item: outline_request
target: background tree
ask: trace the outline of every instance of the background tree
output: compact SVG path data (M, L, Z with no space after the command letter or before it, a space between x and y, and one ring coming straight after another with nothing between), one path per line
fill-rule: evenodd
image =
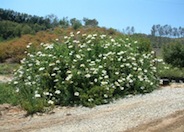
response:
M84 17L83 19L84 23L85 26L92 27L97 27L98 25L98 21L95 19L89 19Z
M70 19L71 26L75 29L75 30L81 27L82 25L81 21L75 18L74 18Z
M126 29L123 29L123 33L125 34L132 35L135 33L135 30L134 26L130 27L131 26L127 26Z
M59 22L59 23L62 28L66 28L70 26L70 24L68 18L69 17L63 17Z

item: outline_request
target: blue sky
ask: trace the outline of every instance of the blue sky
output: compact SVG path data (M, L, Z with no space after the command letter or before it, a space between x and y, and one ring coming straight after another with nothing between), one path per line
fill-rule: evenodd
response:
M74 18L81 20L85 17L91 19L95 18L99 21L99 26L103 26L109 28L111 27L119 30L120 31L128 26L135 26L135 32L150 34L151 27L155 24L159 24L163 25L167 24L173 27L180 27L178 26L184 27L184 0L0 0L0 8L6 9L10 9L16 11L33 15L44 16L51 14L54 14L60 19L64 17L68 17L69 19Z

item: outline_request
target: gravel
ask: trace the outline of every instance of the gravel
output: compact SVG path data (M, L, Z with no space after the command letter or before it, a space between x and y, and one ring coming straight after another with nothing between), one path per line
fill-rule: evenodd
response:
M173 113L179 110L184 110L184 88L175 88L165 87L160 89L156 90L151 93L143 95L129 96L123 99L117 100L110 104L98 106L93 108L79 107L68 108L64 107L59 108L55 109L55 113L49 116L42 116L40 117L34 116L29 123L34 123L36 119L37 121L43 122L47 125L29 130L32 132L90 132L121 132L133 127L164 117Z

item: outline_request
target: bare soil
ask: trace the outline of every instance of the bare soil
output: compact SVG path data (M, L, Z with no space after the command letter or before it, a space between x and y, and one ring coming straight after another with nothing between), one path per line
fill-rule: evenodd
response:
M184 132L184 110L180 111L178 111L166 117L160 119L154 120L154 121L143 124L140 125L134 128L132 128L128 130L124 131L127 132Z

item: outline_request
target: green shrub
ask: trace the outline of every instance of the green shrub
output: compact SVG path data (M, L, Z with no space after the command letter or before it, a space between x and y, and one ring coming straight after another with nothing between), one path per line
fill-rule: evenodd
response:
M18 100L13 87L11 85L4 83L0 83L0 104L7 103L14 105L18 104Z
M174 78L172 79L183 78L184 76L184 68L182 68L174 67L168 64L164 63L159 63L158 66L159 64L158 69L158 76L161 78L166 78L171 79Z
M38 111L49 105L82 105L91 107L92 106L108 103L115 98L123 97L128 94L140 94L153 91L158 85L157 70L154 64L154 57L152 52L140 52L137 46L137 41L130 40L129 38L125 39L120 38L114 39L109 36L98 34L81 34L78 31L76 34L72 33L68 36L64 37L65 43L41 44L40 51L36 51L28 44L29 51L26 58L21 61L22 64L15 74L15 78L13 82L17 92L22 100L22 104L27 103L22 107L31 112L35 112L35 106L37 106Z
M175 43L169 44L164 46L163 51L163 57L165 62L174 66L179 67L184 67L184 58L183 60L184 56L184 44L180 43L181 42L177 42Z

